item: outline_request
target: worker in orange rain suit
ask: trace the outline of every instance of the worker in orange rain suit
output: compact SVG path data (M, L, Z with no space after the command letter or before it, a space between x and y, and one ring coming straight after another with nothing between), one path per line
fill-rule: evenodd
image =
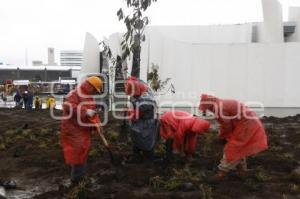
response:
M239 176L246 176L247 166L246 161L246 157L256 154L267 149L268 148L267 137L263 125L255 113L239 101L227 99L222 99L204 94L201 97L200 105L199 109L204 112L209 111L213 113L220 126L219 134L218 135L220 139L224 139L226 142L224 149L224 155L218 166L218 173L213 177L214 181L219 181L225 178L228 172L237 168Z
M87 164L87 159L91 141L90 139L90 135L93 130L95 130L95 125L91 120L96 118L100 124L100 119L96 112L96 104L92 96L92 95L102 91L103 84L102 80L97 77L93 76L88 78L75 89L70 92L66 97L63 104L63 117L61 124L61 136L60 138L66 164L71 165L71 180L72 184L77 184L84 178L86 170Z
M130 131L131 137L133 144L133 155L132 159L127 162L132 163L136 163L140 162L141 158L141 151L145 158L146 158L146 162L152 164L154 159L154 148L159 139L159 122L156 118L156 102L153 95L151 91L145 83L138 79L134 77L129 77L125 83L125 93L130 96L130 100L131 106L128 111L128 118L129 116L128 124Z
M163 114L160 119L160 134L162 138L166 141L166 161L169 162L172 158L173 150L181 153L184 152L188 159L191 159L196 150L197 142L198 135L202 134L210 128L210 123L207 121L199 118L189 113L181 111L171 111Z

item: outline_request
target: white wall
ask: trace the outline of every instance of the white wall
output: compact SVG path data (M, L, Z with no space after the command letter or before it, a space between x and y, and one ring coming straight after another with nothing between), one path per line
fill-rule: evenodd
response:
M263 15L264 19L263 23L259 24L258 28L259 32L259 42L274 43L278 42L282 42L284 41L283 34L283 26L282 11L282 7L279 1L277 0L262 0Z
M160 65L159 72L163 79L170 77L172 82L175 86L176 94L167 96L165 95L160 96L160 102L172 102L187 101L196 105L199 101L199 95L202 93L211 93L223 98L234 98L245 102L250 101L257 101L262 103L267 107L300 107L300 82L299 73L300 75L300 43L278 43L270 44L266 43L232 44L196 44L179 41L164 37L160 34L152 34L147 36L147 41L142 48L142 73L141 77L145 80L148 65L154 63Z
M221 25L187 26L150 26L147 31L149 32L161 34L162 37L165 37L179 41L193 43L250 43L252 35L252 24L250 23L248 24L225 25Z
M289 21L291 21L295 22L296 26L295 33L291 36L290 41L299 42L300 42L300 7L290 7L289 10Z
M85 75L93 73L99 73L100 71L100 56L99 52L100 52L99 46L99 42L97 40L92 34L88 33L86 33L84 46L83 55L83 60L81 69L80 73L78 77L78 82L82 82L81 81L83 77L84 79Z

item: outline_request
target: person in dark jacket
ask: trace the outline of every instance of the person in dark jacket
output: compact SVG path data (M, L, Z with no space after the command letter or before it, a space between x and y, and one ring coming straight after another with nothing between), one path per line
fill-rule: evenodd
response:
M33 104L33 92L32 94L29 90L28 95L27 106L27 110L32 110Z
M24 92L22 96L24 104L24 107L26 111L28 108L28 100L29 96L28 95L28 91L27 90L25 91Z
M16 108L18 108L22 107L22 96L21 96L19 91L17 89L15 96L14 95L14 100L16 104Z
M132 107L129 109L128 114L129 120L128 125L131 133L131 137L133 144L133 158L128 162L133 163L137 163L141 161L141 152L146 159L146 160L152 162L154 159L154 148L159 138L159 122L156 118L156 103L153 95L151 91L144 82L139 80L134 77L129 77L125 84L125 90L126 94L130 96L130 102Z

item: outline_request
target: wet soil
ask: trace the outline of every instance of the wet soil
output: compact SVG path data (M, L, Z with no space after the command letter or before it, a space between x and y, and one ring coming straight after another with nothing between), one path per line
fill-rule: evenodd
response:
M162 198L243 198L247 199L262 198L282 199L293 198L300 198L300 115L284 118L277 118L271 117L262 119L269 137L269 150L248 159L249 173L248 178L238 178L235 173L230 174L229 178L220 183L209 183L207 179L214 174L217 165L222 156L223 145L216 140L216 131L212 130L199 138L198 150L193 161L188 162L183 158L179 158L169 166L165 166L162 162L158 161L153 165L147 163L129 164L124 161L131 156L131 144L125 129L122 125L122 121L111 120L105 128L106 137L112 145L112 149L115 159L115 164L111 164L109 156L98 137L93 136L93 142L88 161L88 179L86 184L72 189L68 189L70 168L64 164L62 151L59 142L59 128L60 122L51 118L49 112L45 110L39 112L9 109L0 109L0 179L13 179L17 181L17 190L6 190L8 198L33 198L37 199L70 198L102 198L151 198L155 199ZM162 158L164 154L164 148L162 144L157 146L156 153L157 158ZM56 115L61 115L60 111L56 111Z

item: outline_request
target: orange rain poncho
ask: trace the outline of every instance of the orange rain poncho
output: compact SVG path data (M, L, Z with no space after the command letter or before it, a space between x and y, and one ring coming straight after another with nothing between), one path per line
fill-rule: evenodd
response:
M240 160L245 157L253 155L258 153L268 148L267 137L263 126L261 122L255 113L243 104L235 100L220 99L216 97L205 94L201 96L201 100L199 110L204 111L209 110L215 114L216 119L220 125L219 138L227 140L224 150L225 155L227 162L232 162Z
M196 151L197 141L197 135L201 134L210 128L210 124L207 120L200 119L194 116L189 113L181 111L176 111L172 112L167 112L162 115L160 119L160 134L163 139L166 140L170 138L174 138L173 144L172 148L178 151L183 151L187 153L193 153Z
M147 92L148 88L146 84L142 82L135 77L130 76L126 81L125 84L125 93L130 96L137 97L141 96L143 93Z
M91 142L90 135L94 127L92 127L93 123L101 123L99 118L96 114L96 120L98 121L91 122L86 113L88 109L96 110L96 104L92 96L88 94L89 87L91 86L88 82L84 81L77 89L71 91L67 96L64 102L63 107L63 116L66 117L70 114L70 118L62 120L61 125L61 144L63 149L65 161L67 164L74 165L79 165L84 163L87 159ZM90 125L86 126L80 125L78 121L80 121L85 125ZM82 96L80 93L84 94L86 96Z
M126 81L125 84L125 91L126 95L128 95L134 98L137 98L141 96L148 91L148 87L146 84L139 80L135 77L130 76ZM134 108L129 109L127 113L130 120L136 120L140 118L141 114L139 110L137 108L133 107Z

